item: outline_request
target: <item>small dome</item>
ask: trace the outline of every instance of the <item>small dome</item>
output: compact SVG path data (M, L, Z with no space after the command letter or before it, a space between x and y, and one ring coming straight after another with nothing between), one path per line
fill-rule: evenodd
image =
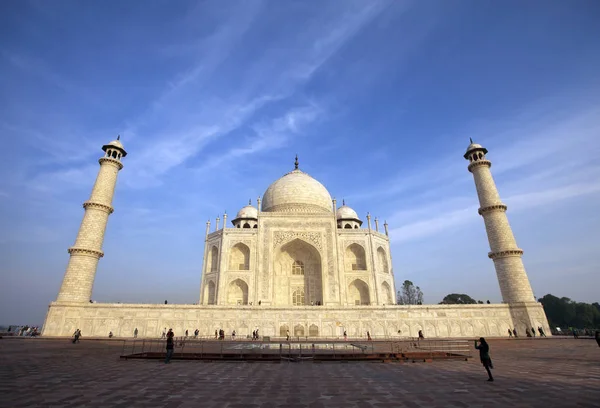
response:
M345 205L345 204L340 207L337 210L336 214L336 218L339 220L347 220L351 219L353 220L357 220L359 219L357 213L350 207Z
M488 150L481 145L473 142L471 138L470 140L470 143L468 147L467 148L466 152L463 157L466 159L468 159L469 153L475 150L480 151L481 151L485 154L487 154Z
M115 140L114 140L103 146L102 145L102 150L105 151L110 148L116 148L120 150L122 154L122 157L126 157L127 153L124 148L124 147L120 141L120 136Z
M330 195L326 188L318 181L313 178L309 175L296 168L274 182L268 187L263 196L262 207L262 211L267 212L294 212L315 213L332 212L332 200Z
M472 143L468 146L467 151L467 152L475 149L482 149L483 147L479 144L475 143Z
M258 217L258 212L257 208L251 205L248 205L244 207L236 214L236 219L257 219Z

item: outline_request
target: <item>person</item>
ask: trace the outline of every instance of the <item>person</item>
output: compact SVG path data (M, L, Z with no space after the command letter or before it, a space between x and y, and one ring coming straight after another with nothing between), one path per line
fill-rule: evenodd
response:
M516 339L518 337L517 333L516 328L513 328L513 334Z
M545 333L544 332L542 327L540 327L542 326L538 327L538 331L541 337L546 337Z
M76 331L74 333L74 338L72 342L75 343L81 342L80 341L81 333L80 329L76 329Z
M368 341L371 341L372 339L369 331L366 332Z
M475 339L475 348L479 350L480 356L480 360L487 372L489 377L487 381L493 382L494 380L490 370L493 366L492 361L489 354L489 346L485 339L482 336L479 340L480 344L478 345Z
M166 356L165 363L169 363L173 353L174 347L174 334L170 328L167 334L166 345Z
M261 300L259 300L258 304L260 307L261 304Z
M194 332L194 338L196 339L198 338L199 330L200 329L196 329Z
M215 339L218 339L218 331L219 330L215 329Z
M419 340L422 339L424 339L424 336L422 330L419 330L418 333Z
M138 333L138 329L136 328L135 327L134 334L134 338L137 338Z
M578 339L579 336L578 331L576 328L572 328L572 333L574 338L577 339Z
M232 332L232 340L235 340L236 332L234 329Z
M599 347L600 347L600 331L596 330L595 333L595 339Z
M510 338L514 337L513 336L511 329L508 329L508 333Z
M290 333L288 329L286 332L286 341L289 341L290 339Z
M109 333L109 336L107 337L112 338L113 336L113 334L111 330Z
M345 329L343 333L344 339L345 342L347 339L347 333Z
M162 334L161 339L165 339L166 337L166 326L163 330Z
M532 337L531 332L530 334L529 328L526 328L526 337Z
M188 336L188 331L186 328L185 335L186 340Z
M534 338L536 336L535 331L535 330L532 326L531 331L531 333Z

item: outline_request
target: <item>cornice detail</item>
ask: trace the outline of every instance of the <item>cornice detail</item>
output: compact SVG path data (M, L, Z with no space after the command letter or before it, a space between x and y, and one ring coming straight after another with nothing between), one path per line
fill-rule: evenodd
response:
M516 249L507 250L495 252L490 252L488 253L488 257L493 260L493 259L507 257L515 256L519 256L519 257L523 255L524 251L518 248Z
M120 171L123 167L123 165L119 160L112 158L107 157L103 157L99 159L100 166L101 165L103 165L105 163L110 163L116 165Z
M483 214L491 212L498 211L506 212L507 208L507 206L503 204L495 204L497 205L493 205L479 208L478 211L479 215L483 215Z
M491 167L491 161L487 160L476 160L478 161L474 161L469 164L468 169L471 173L475 167L484 166Z
M104 204L90 201L87 201L83 203L83 208L86 209L89 207L91 208L100 209L105 211L111 214L114 212L114 208L109 205Z
M77 254L92 256L98 258L104 257L104 253L102 251L90 249L82 248L72 247L68 249L68 253L72 255Z

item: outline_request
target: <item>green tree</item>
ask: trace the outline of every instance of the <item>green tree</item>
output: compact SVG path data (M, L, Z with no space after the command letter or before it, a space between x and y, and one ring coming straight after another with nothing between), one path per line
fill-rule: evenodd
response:
M423 294L421 290L418 286L415 287L413 283L409 280L405 280L400 291L398 291L397 296L397 304L402 305L419 305L423 303Z
M575 327L580 329L585 328L591 329L600 328L600 310L597 302L591 304L580 302L576 302L566 297L559 298L550 294L548 294L538 300L542 303L551 328L558 327L564 328Z
M463 294L451 293L453 294L446 295L440 303L441 304L475 304L478 302L477 301L468 295L464 294Z

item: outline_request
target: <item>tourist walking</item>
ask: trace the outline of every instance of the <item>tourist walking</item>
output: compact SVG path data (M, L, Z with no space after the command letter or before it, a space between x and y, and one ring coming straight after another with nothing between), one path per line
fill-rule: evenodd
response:
M74 332L73 344L81 342L80 341L81 333L80 329L76 329L76 331Z
M600 331L596 330L595 333L595 339L599 347L600 347Z
M137 338L138 333L138 329L136 328L135 327L134 334L134 338Z
M371 341L372 339L369 331L366 332L368 341Z
M235 340L236 332L234 329L232 332L232 340Z
M169 363L173 353L174 347L174 334L170 328L167 334L166 345L166 356L165 363Z
M218 339L218 331L216 328L215 333L215 339Z
M344 339L345 342L347 339L347 333L345 329L343 333Z
M540 327L542 326L538 327L538 331L541 337L546 337L545 333L544 332L542 327Z
M516 328L513 328L513 334L516 339L518 337L517 333Z
M531 333L534 338L536 336L535 332L536 333L535 329L532 327L531 329Z
M424 339L424 335L422 331L423 330L419 330L418 332L418 336L419 340L422 339Z
M199 329L196 329L194 333L194 338L197 339L199 333Z
M475 348L479 350L480 356L480 360L487 372L489 377L487 381L494 381L493 377L491 373L490 369L493 369L493 364L489 354L490 347L486 341L482 336L479 340L480 344L478 345L475 339Z
M162 334L161 339L165 339L166 337L166 326L163 330Z
M514 337L513 336L511 329L508 329L508 333L510 338Z
M188 337L188 331L186 328L185 335L186 340Z
M290 339L290 333L288 329L286 332L286 341L289 341Z

